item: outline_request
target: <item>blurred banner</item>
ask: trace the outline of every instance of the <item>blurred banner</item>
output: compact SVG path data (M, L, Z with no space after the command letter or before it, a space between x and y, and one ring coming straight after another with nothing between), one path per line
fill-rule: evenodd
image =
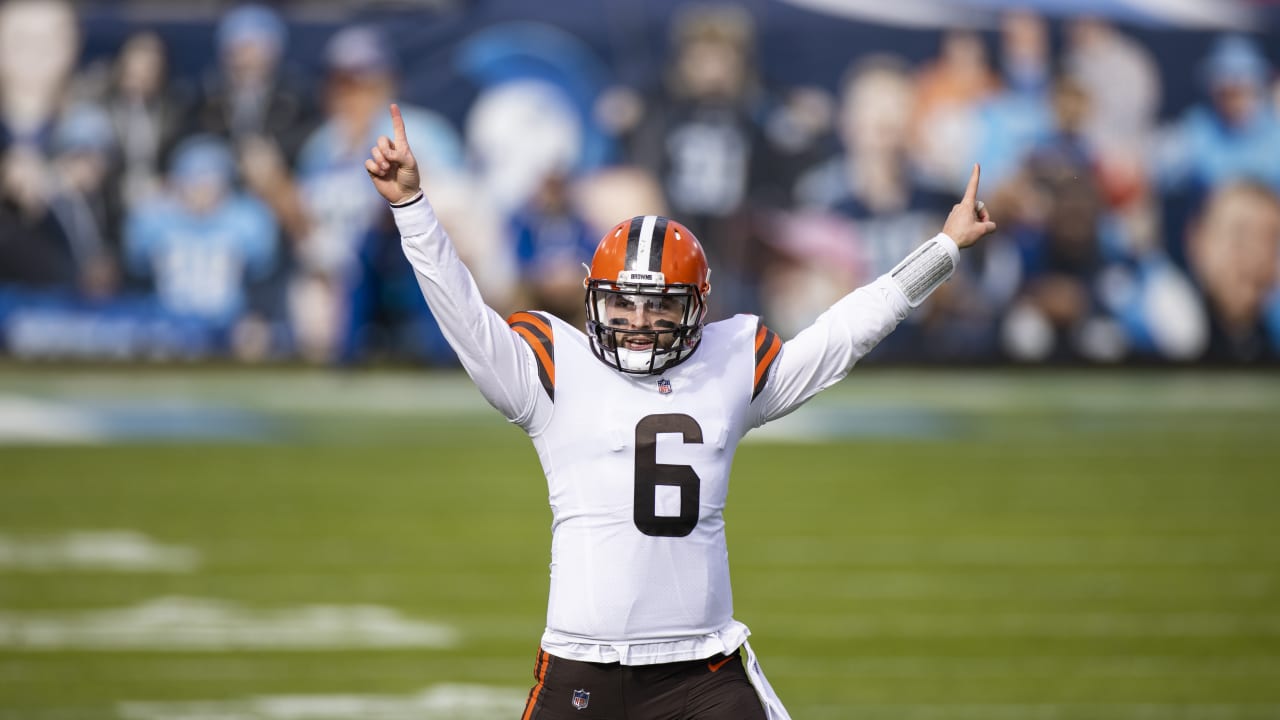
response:
M455 362L400 253L397 231L361 166L378 135L389 134L388 102L400 102L431 200L491 305L503 314L532 306L582 321L582 269L603 230L632 214L669 213L700 236L713 266L712 316L757 312L786 337L796 334L839 297L884 272L940 227L975 161L982 164L982 196L1002 229L966 256L959 274L866 359L873 363L1276 364L1280 349L1280 3L1264 0L756 0L744 3L601 0L532 4L515 0L259 4L0 1L0 357L32 362L197 360L337 364L389 361L445 366Z
M949 29L957 27L990 25L997 21L1000 13L1017 10L1029 11L1053 18L1089 16L1150 27L1250 31L1257 30L1266 19L1265 6L1276 4L1267 0L1093 0L910 0L886 4L867 0L787 0L797 6L863 21L919 28Z

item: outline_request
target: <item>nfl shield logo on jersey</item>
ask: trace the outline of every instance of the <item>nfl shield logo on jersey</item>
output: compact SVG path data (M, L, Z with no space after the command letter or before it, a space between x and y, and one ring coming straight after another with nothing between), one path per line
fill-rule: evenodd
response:
M574 690L573 694L572 703L573 707L579 710L582 710L587 708L589 701L590 692L585 690Z
M672 393L673 388L670 382L665 378L660 378L657 385L659 393L666 395Z

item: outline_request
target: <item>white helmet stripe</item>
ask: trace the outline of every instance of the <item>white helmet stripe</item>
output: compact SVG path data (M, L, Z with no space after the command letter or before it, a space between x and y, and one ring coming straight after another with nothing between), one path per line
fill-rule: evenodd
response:
M635 265L633 269L640 270L649 270L650 255L654 238L654 229L657 222L657 215L648 215L643 218L638 240ZM663 240L658 238L659 243Z

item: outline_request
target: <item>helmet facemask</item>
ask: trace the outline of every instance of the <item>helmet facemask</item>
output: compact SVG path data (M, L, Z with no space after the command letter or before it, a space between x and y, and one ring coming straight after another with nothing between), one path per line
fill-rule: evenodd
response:
M697 286L686 284L663 284L660 275L653 284L621 284L594 279L587 283L586 303L588 336L593 350L599 359L618 370L630 374L654 374L679 364L692 354L700 340L706 309L702 294Z
M644 215L620 222L605 234L596 249L584 280L588 336L594 354L605 364L621 372L640 375L660 373L686 360L698 346L707 312L705 299L710 289L710 272L704 252L696 237L684 225L663 216Z

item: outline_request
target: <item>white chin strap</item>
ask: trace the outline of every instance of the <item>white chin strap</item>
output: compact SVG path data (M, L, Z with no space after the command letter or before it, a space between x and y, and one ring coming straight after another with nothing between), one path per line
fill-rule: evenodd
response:
M638 350L632 350L624 348L617 348L615 351L619 361L619 365L624 369L630 371L644 371L650 369L650 365L654 353L654 349Z

